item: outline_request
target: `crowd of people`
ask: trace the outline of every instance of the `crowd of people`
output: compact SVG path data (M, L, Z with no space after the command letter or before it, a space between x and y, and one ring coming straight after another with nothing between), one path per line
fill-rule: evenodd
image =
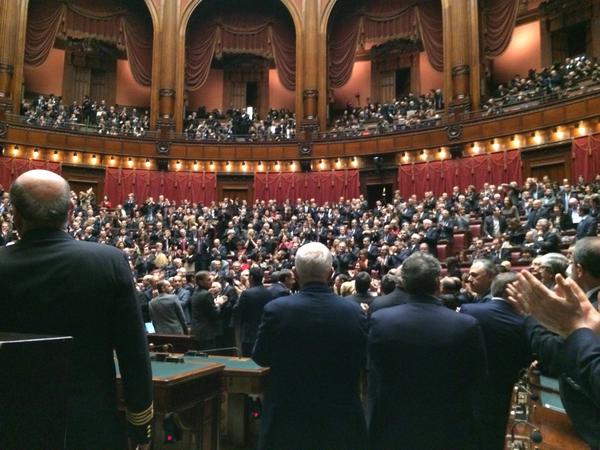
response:
M582 86L582 82L589 81L596 83L600 81L600 65L597 58L581 57L568 58L562 63L556 63L539 71L533 69L529 70L527 77L523 77L517 74L506 84L500 84L491 98L482 105L485 114L490 115L503 113L505 108L535 100L550 98L562 98L571 90Z
M263 120L258 113L251 115L247 108L243 110L231 108L224 112L217 110L207 112L205 107L201 107L196 111L187 114L184 124L184 129L187 139L225 141L242 139L248 141L277 141L294 139L296 134L296 123L295 114L285 109L270 109Z
M367 98L367 105L363 107L354 107L349 103L340 117L334 117L331 129L324 134L325 137L355 137L365 135L396 132L411 129L434 126L439 123L444 105L442 89L434 89L423 95L416 95L412 93L398 99L394 99L388 103L373 103Z
M21 113L27 124L43 127L81 131L93 130L102 135L144 137L150 127L150 118L148 110L138 111L135 107L108 105L105 100L95 101L86 96L81 103L76 101L69 105L64 104L62 97L52 94L48 96L40 95L36 98L23 100L21 106Z
M362 197L317 205L313 200L239 202L230 198L210 205L170 201L162 196L137 201L132 193L121 203L95 199L91 191L69 194L74 209L69 213L65 231L77 241L93 242L121 250L137 283L137 296L145 321L153 323L158 333L191 334L195 349L237 346L261 365L272 367L272 382L268 385L259 448L357 448L387 449L402 441L410 448L503 449L511 392L520 370L537 356L542 372L555 377L577 377L585 384L578 354L568 354L575 366L563 366L565 348L596 346L596 312L585 304L596 303L600 287L600 240L597 236L600 207L600 174L591 183L529 178L521 187L515 183L458 189L436 196L427 191L422 199L397 192L387 204L378 201L371 208ZM38 215L20 192L2 192L0 238L5 246L24 252L30 247L15 245L16 231L37 240L27 225ZM597 426L580 414L594 407L582 385L571 385L562 392L564 404L579 434L593 447L600 437ZM443 267L435 256L438 245L469 234L476 223L481 231L463 261L447 258ZM358 378L369 348L367 417L365 422L358 395ZM559 310L569 298L570 310L556 313L572 319L552 321L537 303L541 294L547 296ZM534 260L519 264L527 274L516 275L507 249L530 253ZM10 206L11 198L18 200L15 217ZM36 177L60 179L47 171ZM573 320L577 304L582 310Z

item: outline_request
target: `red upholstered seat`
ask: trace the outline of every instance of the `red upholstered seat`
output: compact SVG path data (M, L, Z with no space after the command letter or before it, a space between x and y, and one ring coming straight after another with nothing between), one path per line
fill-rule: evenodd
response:
M458 234L454 234L453 239L453 253L455 254L466 248L466 237L464 233L460 233Z
M448 250L448 244L438 244L437 247L437 258L441 261L445 261L448 255L447 256Z
M477 238L481 236L481 223L474 223L476 224L471 224L470 223L469 228L472 238Z

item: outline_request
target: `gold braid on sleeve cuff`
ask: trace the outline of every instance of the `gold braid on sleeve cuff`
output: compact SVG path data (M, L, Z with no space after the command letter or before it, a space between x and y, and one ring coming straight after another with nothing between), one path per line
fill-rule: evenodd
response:
M153 419L153 403L148 408L143 411L139 412L132 412L128 410L126 412L126 416L127 420L131 425L138 426L145 425Z

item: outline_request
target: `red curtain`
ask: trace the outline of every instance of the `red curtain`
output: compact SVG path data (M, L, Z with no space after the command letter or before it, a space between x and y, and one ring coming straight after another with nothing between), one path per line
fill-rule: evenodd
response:
M428 0L419 3L417 10L417 14L419 26L419 30L422 42L429 61L432 67L439 72L443 72L443 57L444 53L443 44L443 24L441 0Z
M11 185L19 175L30 170L37 169L42 169L61 174L62 171L60 163L40 160L31 160L18 158L0 157L0 185L2 185L5 190L9 190Z
M75 3L58 0L36 0L29 3L25 51L25 64L36 67L44 63L54 45L57 36L81 39L89 38L104 42L109 42L126 51L134 79L139 83L146 86L151 85L152 63L152 44L153 36L151 20L147 14L145 18L140 18L140 11L128 11L122 7L120 0L105 0L101 2L94 0L79 0Z
M279 78L283 86L289 90L295 90L296 62L294 23L286 17L272 16L251 11L246 9L229 11L225 14L217 8L205 10L203 14L195 14L189 24L186 39L186 88L193 91L198 89L205 83L209 73L213 58L221 58L223 54L251 54L274 60Z
M483 155L454 160L426 162L401 165L398 171L398 188L402 196L406 198L414 194L421 199L425 191L433 191L434 195L438 196L445 192L450 193L454 185L462 189L470 185L481 188L485 182L495 184L508 183L512 181L522 184L521 161L520 152L516 150Z
M494 57L498 56L504 52L510 43L515 25L520 1L518 0L497 0L491 1L487 0L485 7L483 17L484 24L485 54L488 57Z
M359 174L357 170L342 170L338 171L313 172L305 173L256 173L254 177L254 183L255 199L264 200L275 199L278 203L287 200L293 201L298 198L305 200L313 198L319 204L327 202L338 201L340 197L351 198L358 198L360 190Z
M574 139L572 145L572 155L573 159L572 170L572 180L577 180L579 176L583 176L585 181L589 182L593 181L596 175L600 173L600 134L596 134Z
M149 195L156 199L159 195L163 195L170 200L179 203L184 200L209 205L216 199L216 174L200 172L169 172L129 169L107 168L105 174L105 183L104 192L115 205L124 201L129 193L133 193L138 202L143 202Z

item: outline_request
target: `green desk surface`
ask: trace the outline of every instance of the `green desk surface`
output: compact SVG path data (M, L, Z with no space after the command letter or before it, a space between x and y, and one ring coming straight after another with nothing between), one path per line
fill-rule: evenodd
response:
M151 361L151 367L153 379L157 379L166 380L179 377L190 372L197 372L201 369L206 369L212 372L212 370L219 367L219 362L206 360L204 361L197 361L193 363L189 362L177 363L158 361ZM117 375L120 378L120 370L117 362L115 359L115 364Z
M540 394L540 399L543 406L550 409L566 414L565 410L560 397L559 394L547 392L542 390Z
M559 391L559 383L557 379L548 377L543 375L540 375L540 384L542 387L550 389L557 392Z
M233 370L256 371L265 370L249 358L240 358L221 356L209 356L205 357L201 356L184 356L184 360L186 364L200 364L208 362L212 363L223 364L225 365L225 370Z

